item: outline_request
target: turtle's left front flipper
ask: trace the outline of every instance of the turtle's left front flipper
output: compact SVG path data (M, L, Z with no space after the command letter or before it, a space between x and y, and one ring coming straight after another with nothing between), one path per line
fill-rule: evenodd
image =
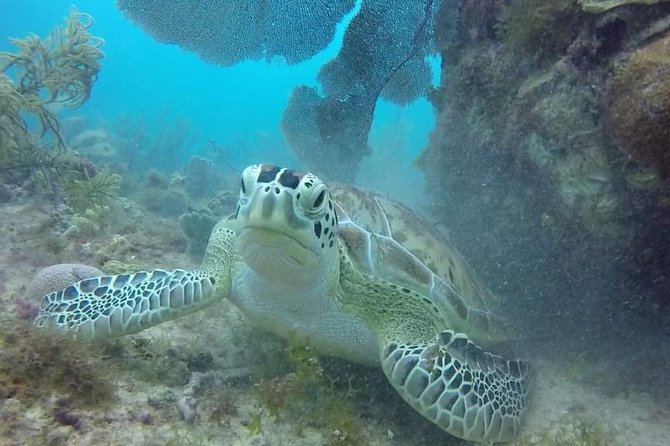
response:
M530 382L530 369L527 363L519 360L504 360L500 357L483 351L463 334L447 330L439 334L434 341L423 345L391 342L386 345L381 354L382 368L392 385L408 403L428 419L453 435L472 441L489 443L512 440L519 432L522 418L527 408L527 398Z
M104 338L133 333L198 310L230 295L233 269L236 256L235 232L227 227L225 221L220 223L213 229L202 266L192 271L179 269L171 271L156 270L131 274L110 275L90 278L72 284L63 290L51 293L43 297L34 325L38 327L54 327L71 333L82 339Z

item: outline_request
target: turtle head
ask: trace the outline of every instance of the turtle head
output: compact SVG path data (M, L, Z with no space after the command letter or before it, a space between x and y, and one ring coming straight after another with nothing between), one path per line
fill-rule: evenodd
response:
M288 278L303 286L310 282L323 281L328 275L337 259L337 217L334 205L327 185L314 174L270 165L250 165L243 171L236 217L238 232L238 247L245 262L263 279L286 284Z

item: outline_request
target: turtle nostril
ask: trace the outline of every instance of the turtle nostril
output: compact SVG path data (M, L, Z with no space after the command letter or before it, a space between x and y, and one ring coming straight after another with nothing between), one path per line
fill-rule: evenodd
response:
M277 187L275 187L274 192L275 190L275 194L279 195L280 193L280 189Z
M266 186L264 189L265 192L269 192L270 188L269 186Z

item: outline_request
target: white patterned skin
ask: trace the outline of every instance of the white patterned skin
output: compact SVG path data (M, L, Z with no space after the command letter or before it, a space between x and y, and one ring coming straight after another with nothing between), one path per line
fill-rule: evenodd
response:
M82 338L101 338L137 332L157 324L203 308L226 297L262 328L295 341L306 343L323 353L370 365L380 365L392 385L413 408L449 433L464 439L487 443L512 440L518 433L526 409L530 375L529 367L522 361L507 361L480 348L467 335L453 331L466 325L472 311L479 311L458 296L458 287L449 286L449 300L446 304L409 280L394 282L395 275L379 275L352 259L350 253L362 247L352 245L355 235L349 230L348 238L339 237L338 206L324 182L313 174L267 165L251 165L243 171L238 205L235 214L219 223L213 230L202 265L195 270L153 271L85 279L44 297L34 325L41 327L56 327ZM456 306L464 306L460 315L453 315Z

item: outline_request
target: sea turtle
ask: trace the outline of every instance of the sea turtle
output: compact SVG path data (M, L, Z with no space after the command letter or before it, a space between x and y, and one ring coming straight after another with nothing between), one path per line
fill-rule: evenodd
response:
M330 188L314 174L264 164L248 166L243 172L237 211L214 226L202 264L197 270L159 270L89 278L43 297L35 324L40 327L54 326L84 338L101 338L133 333L195 311L226 298L261 327L282 336L300 339L322 353L381 367L389 381L407 403L438 426L460 438L487 443L512 440L518 432L527 405L530 371L526 361L505 360L480 348L477 344L495 342L500 335L495 317L487 307L487 291L478 284L464 259L437 234L433 227L403 205L380 194L343 185Z

